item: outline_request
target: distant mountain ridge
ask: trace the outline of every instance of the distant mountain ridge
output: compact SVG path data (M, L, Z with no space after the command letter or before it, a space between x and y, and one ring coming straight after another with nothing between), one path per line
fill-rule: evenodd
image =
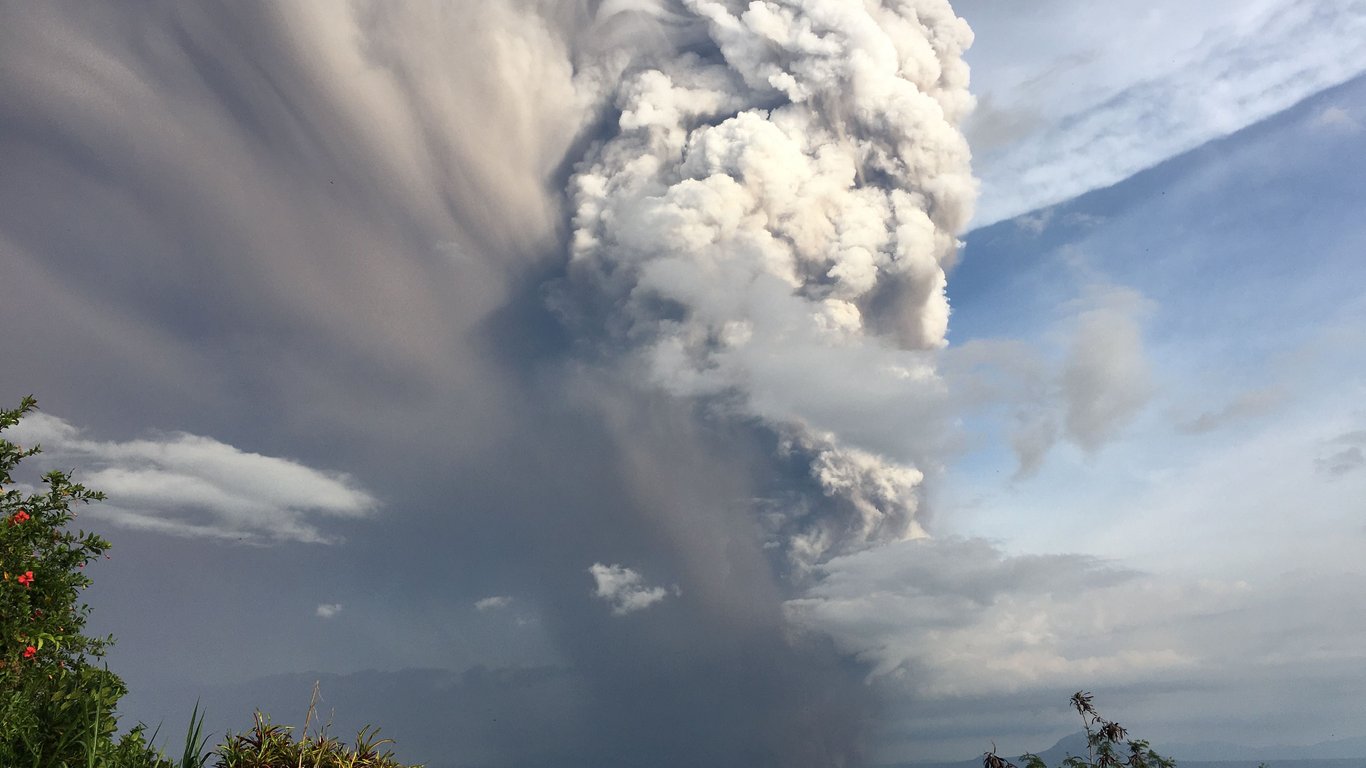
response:
M1155 750L1161 755L1174 758L1180 766L1191 768L1255 768L1263 762L1270 768L1366 768L1366 736L1332 740L1305 746L1278 745L1265 747L1253 747L1222 742L1205 742L1190 744L1176 744L1165 747L1154 745ZM1086 754L1086 735L1081 731L1064 737L1048 749L1037 753L1051 768L1058 766L1069 756ZM966 760L950 762L918 762L894 764L881 768L978 768L983 764L980 756ZM1018 755L1002 755L1018 764Z
M1190 761L1216 762L1256 760L1263 761L1310 760L1348 760L1366 764L1366 737L1330 740L1306 746L1277 745L1266 747L1252 747L1221 742L1207 742L1174 746L1172 752Z

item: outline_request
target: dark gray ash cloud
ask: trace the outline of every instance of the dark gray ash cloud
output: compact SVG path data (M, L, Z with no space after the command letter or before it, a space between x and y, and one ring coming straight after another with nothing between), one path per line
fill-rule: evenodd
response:
M46 413L75 426L96 459L151 433L197 435L221 457L266 456L315 480L344 471L340 507L203 506L194 518L164 483L119 486L137 506L92 594L100 624L122 638L113 660L136 690L130 715L158 721L189 687L224 694L209 704L220 727L235 724L229 711L259 693L278 703L270 681L223 693L227 682L310 669L382 670L365 684L411 702L375 717L443 753L412 758L489 765L856 766L875 701L860 666L819 635L793 634L782 604L802 586L796 567L917 533L917 488L933 436L910 434L937 396L931 351L941 345L947 311L943 282L974 192L958 121L970 105L961 53L971 33L939 0L861 8L810 0L746 12L746 3L491 3L471 5L156 3L131 8L60 3L9 7L0 37L0 326L27 331L0 340L0 390L39 393ZM592 564L629 563L669 592L647 609L616 618L592 593ZM687 217L712 230L711 271L692 244ZM279 547L224 546L216 534L247 531ZM658 256L653 247L682 249L635 274L632 254ZM402 667L456 670L417 685ZM500 612L472 607L492 594L517 596ZM585 331L582 317L606 321L603 333ZM495 725L481 701L508 715Z

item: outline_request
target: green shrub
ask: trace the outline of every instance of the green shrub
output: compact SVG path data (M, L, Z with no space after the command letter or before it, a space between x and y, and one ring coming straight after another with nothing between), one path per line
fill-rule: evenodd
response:
M93 533L70 529L77 507L105 497L71 480L70 473L55 471L42 476L42 487L25 491L16 485L14 475L22 461L41 452L39 446L24 448L3 438L3 431L18 424L24 415L37 407L33 397L26 397L14 410L0 410L0 767L29 768L203 768L203 757L174 764L153 747L141 724L115 740L117 703L127 691L124 681L98 663L114 638L91 638L83 633L89 608L80 601L80 592L91 583L84 568L107 552L110 543ZM202 721L196 708L187 741L203 753L198 726Z
M38 453L39 447L23 448L0 438L0 766L59 766L86 763L91 745L110 743L115 727L113 708L126 690L120 677L95 665L113 638L88 638L83 631L89 608L79 602L80 592L91 583L83 568L106 552L110 544L95 534L70 530L76 507L104 497L72 481L67 473L53 471L42 478L43 487L26 492L15 486L13 475L21 461ZM0 410L0 432L14 425L37 404L30 396L15 410Z

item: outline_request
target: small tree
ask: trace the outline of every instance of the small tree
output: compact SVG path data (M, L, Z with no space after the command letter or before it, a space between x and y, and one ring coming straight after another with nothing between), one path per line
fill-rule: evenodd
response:
M40 452L39 446L24 448L2 438L4 432L37 406L33 397L25 397L17 409L0 411L0 765L18 767L85 764L92 754L117 751L132 755L143 742L138 728L118 745L111 743L116 724L111 712L126 690L122 679L97 664L113 638L92 638L83 633L89 607L80 602L80 592L91 583L83 569L106 552L110 543L97 535L69 528L77 513L72 508L104 497L72 481L69 473L54 471L43 476L41 488L20 489L13 476L21 461Z
M1114 721L1106 720L1095 709L1092 703L1093 697L1089 692L1078 691L1070 698L1070 704L1082 718L1087 738L1087 757L1070 756L1063 761L1061 768L1175 768L1175 761L1161 756L1151 749L1147 741L1128 738L1127 730ZM1016 768L1016 766L998 755L993 745L992 751L984 753L983 768ZM1025 768L1048 768L1044 761L1036 754L1025 754L1021 758Z

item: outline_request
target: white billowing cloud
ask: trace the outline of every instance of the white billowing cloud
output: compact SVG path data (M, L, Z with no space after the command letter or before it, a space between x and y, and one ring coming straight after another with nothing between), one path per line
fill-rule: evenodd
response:
M476 609L481 612L500 609L510 605L513 599L509 596L503 596L499 595L486 597L478 600L474 604Z
M316 470L291 460L246 452L211 438L177 432L124 442L93 440L67 421L44 413L30 413L6 438L24 445L41 444L45 458L75 464L85 485L105 492L110 500L92 508L92 512L124 526L183 536L242 540L260 543L291 541L322 544L334 540L318 526L318 518L359 518L374 512L378 502L347 475Z
M573 231L567 314L587 328L607 328L608 346L657 385L677 394L715 397L778 430L794 448L810 455L813 475L826 493L852 510L842 522L793 527L788 550L800 564L881 541L915 536L917 469L911 467L914 415L942 393L931 353L944 346L948 317L945 270L957 256L957 236L969 219L976 190L967 145L956 125L973 105L962 55L973 36L944 0L902 0L864 4L824 0L753 3L685 0L682 4L724 55L722 63L687 54L628 70L614 94L620 116L615 134L588 154L571 181Z
M900 465L867 451L841 446L833 435L804 435L802 448L811 458L811 474L826 495L842 500L842 514L828 515L797 529L789 541L790 555L797 565L805 567L819 561L824 555L839 548L857 550L889 540L922 538L927 534L915 519L917 508L915 492L923 480L923 473L912 467Z
M1366 71L1366 6L1358 0L1268 0L1207 9L1165 1L1098 5L1092 12L1067 3L1039 9L1033 4L1019 13L1043 18L1015 20L1007 10L982 8L981 19L1004 15L1012 37L1028 36L1049 41L1049 24L1086 30L1065 58L1046 58L1034 68L997 61L1000 82L989 83L983 109L972 125L983 192L973 225L984 226L1108 186L1177 154L1257 122L1309 96ZM996 50L1016 51L1005 36L996 41ZM1344 126L1343 115L1327 112L1328 124ZM1123 34L1131 43L1114 47L1111 37ZM1176 31L1169 18L1177 13L1184 19ZM970 19L980 18L967 9L978 3L966 2L964 11ZM1010 78L1021 71L1031 78L1019 82Z
M339 614L343 608L343 604L339 603L324 603L318 605L315 610L315 615L320 618L327 619L333 618Z
M617 564L609 565L596 563L588 569L595 582L594 595L610 604L614 616L622 616L645 609L665 599L671 591L659 586L650 586L645 583L642 575L631 569Z

